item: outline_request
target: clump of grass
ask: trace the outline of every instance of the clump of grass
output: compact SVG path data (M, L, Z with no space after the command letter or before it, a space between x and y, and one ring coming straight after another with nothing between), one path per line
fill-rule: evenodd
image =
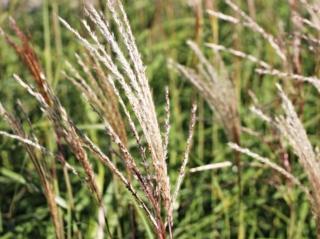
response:
M282 100L282 107L285 112L285 116L281 116L276 118L276 123L282 135L286 138L293 149L305 171L308 177L312 190L312 199L313 209L315 213L317 223L318 233L317 232L319 238L320 234L320 212L319 208L320 204L320 169L319 160L316 155L310 142L303 126L297 115L291 102L285 94L279 84L278 86L279 94Z
M189 40L187 43L199 60L197 71L193 69L174 62L170 60L169 64L176 69L194 85L212 109L216 114L218 119L222 125L230 141L240 144L240 119L238 109L238 101L233 83L230 78L222 60L217 55L216 59L220 62L215 66L208 61L196 43ZM235 162L237 166L238 175L239 201L241 197L241 167L240 156L237 152L235 155Z
M36 171L39 176L43 192L47 202L55 231L55 235L57 239L64 239L63 223L56 201L56 194L53 183L48 166L46 163L45 159L48 155L47 151L44 147L33 141L30 136L26 134L19 120L17 119L5 109L3 105L0 102L0 115L7 123L13 132L15 134L9 134L6 132L1 132L2 136L8 137L22 142L28 154L28 155L34 166ZM41 156L35 151L36 149L42 151ZM31 137L36 139L34 135Z
M84 94L86 99L103 122L106 131L113 143L118 146L121 153L119 156L126 167L128 175L124 174L102 149L87 136L77 128L53 91L27 38L12 20L13 28L23 45L17 45L5 34L7 41L16 51L30 71L33 77L37 87L35 88L21 79L17 74L13 78L37 100L42 110L51 122L56 134L56 140L58 148L62 141L66 143L73 153L85 172L86 180L99 205L103 207L103 203L96 182L95 173L87 155L87 149L115 175L118 180L127 188L139 205L145 212L158 238L165 239L169 233L170 238L173 238L173 206L177 199L179 190L185 176L186 168L192 143L192 138L196 120L196 104L192 107L187 146L175 188L170 182L167 165L167 149L169 142L170 116L169 95L167 91L166 98L167 103L166 110L167 114L164 139L162 136L156 113L155 106L143 63L122 4L118 1L107 0L107 7L120 36L117 40L111 30L110 23L97 11L90 5L86 6L85 11L91 22L95 25L97 30L93 31L87 21L83 19L83 24L92 40L85 39L64 20L60 19L63 24L76 36L89 53L89 57L84 60L81 56L76 56L79 64L85 72L86 81L72 65L68 63L68 71L64 76L73 82ZM122 118L127 121L140 153L136 158L130 151L127 143L128 137ZM102 44L100 38L107 42L114 54L109 53ZM64 164L67 164L62 156L57 159ZM95 75L91 70L88 65L94 65ZM56 228L61 234L62 238L64 234L61 228ZM89 58L93 63L88 64ZM20 140L28 145L25 140ZM23 135L17 135L24 139ZM141 162L145 167L141 168Z
M11 19L11 25L21 42L20 46L13 42L8 35L5 35L7 42L15 49L17 54L22 60L32 75L37 87L38 93L18 76L16 74L14 77L17 81L19 83L25 88L42 104L43 110L47 112L47 115L53 124L55 131L57 144L59 149L61 148L61 144L63 139L67 142L78 160L82 165L88 178L88 183L100 202L101 201L95 181L91 166L89 162L85 151L81 145L81 143L74 127L68 117L66 112L53 92L43 72L39 61L25 34L18 27L13 19ZM60 153L57 159L62 162L66 161Z
M218 118L223 125L227 135L231 141L239 143L240 137L240 121L237 103L237 99L233 83L232 82L222 61L220 59L218 67L213 66L195 43L189 40L187 43L199 59L198 72L193 69L187 67L173 62L169 63L173 66L195 86L209 105L217 114Z
M20 41L20 45L14 42L8 35L3 33L8 44L14 48L17 54L30 72L36 85L36 90L25 82L17 75L14 76L17 82L39 101L43 111L45 112L52 124L55 132L58 152L55 156L56 160L62 163L64 168L67 164L67 163L62 152L62 147L63 141L66 142L73 152L77 160L79 161L83 168L86 176L85 180L92 191L99 204L101 204L101 195L99 192L94 173L91 164L88 159L87 154L82 145L79 137L73 124L67 115L66 111L61 105L58 99L54 94L43 71L37 56L32 47L26 35L22 32L13 19L10 19L12 28ZM62 236L61 232L57 231Z
M319 9L319 5L302 1L290 1L291 19L293 26L293 36L289 47L285 48L284 43L290 41L287 39L276 38L262 27L231 0L225 0L225 3L235 12L235 16L227 15L221 12L209 10L208 14L230 23L240 25L245 27L260 35L272 48L278 57L277 63L281 67L276 67L272 64L252 55L237 49L233 49L225 46L207 42L206 46L217 52L222 51L252 62L258 67L255 70L258 74L271 76L295 82L305 82L313 85L320 93L320 80L315 76L304 76L301 61L303 46L302 41L306 41L312 45L317 44L314 40L314 36L308 28L312 28L315 32L319 31L319 18L316 13ZM319 224L319 175L319 165L317 157L296 112L292 104L280 86L278 85L279 94L282 100L282 107L286 115L274 118L268 117L261 110L254 109L254 112L264 120L278 130L279 134L288 141L291 146L298 157L299 161L307 175L311 186L311 195L309 191L297 178L280 166L272 162L268 159L260 156L247 149L243 148L236 144L230 143L230 147L237 151L248 155L266 164L285 176L301 188L307 195L311 202L313 210L315 214L317 224ZM301 17L298 11L300 5L308 12L310 19L305 17ZM302 88L298 84L294 84L293 90L301 92ZM315 53L311 48L307 50L311 53ZM318 228L318 235L320 235Z
M260 156L247 149L241 148L237 142L235 135L240 135L240 122L236 106L238 99L236 99L232 85L229 80L225 70L217 70L204 56L200 49L193 43L189 41L188 44L199 58L200 63L197 71L175 63L171 63L183 75L191 81L211 107L217 112L231 141L230 146L238 152L244 153L255 158L271 167L282 174L303 189L312 203L317 222L319 213L317 203L318 200L319 166L316 155L306 135L304 128L295 112L291 103L283 92L280 87L279 90L286 116L273 119L268 117L259 111L260 116L279 130L280 134L287 139L297 155L304 169L308 176L312 189L311 195L307 188L303 186L299 180L283 168L273 163L268 159ZM255 56L242 51L214 43L206 43L205 45L217 53L222 51L243 59L254 63L258 68L254 70L259 74L273 76L294 82L294 90L299 91L301 98L302 94L300 84L296 83L305 82L311 84L320 92L320 81L318 77L314 76L304 76L301 62L303 46L300 42L303 40L317 44L314 36L308 28L319 31L319 18L316 13L320 10L318 5L301 1L311 17L310 19L300 16L297 10L298 2L294 1L290 1L290 10L292 11L293 37L289 47L284 45L290 40L279 37L276 37L269 33L250 16L231 0L223 0L234 12L234 16L228 15L218 11L210 10L207 11L209 15L227 22L245 27L257 34L270 45L277 58L276 63L279 65L276 67L272 64ZM307 49L314 53L317 51ZM302 101L301 105L303 106L303 99L299 99Z
M306 35L305 32L310 32L308 28L313 28L314 30L319 31L319 21L316 13L319 6L310 3L306 4L300 0L301 3L289 4L292 11L292 17L291 19L295 29L294 34L294 40L290 44L291 50L286 49L283 45L288 39L276 39L273 35L269 33L254 20L243 11L240 7L230 0L224 0L230 8L234 11L236 16L225 15L224 13L211 10L207 10L208 14L224 21L234 24L240 25L245 27L260 35L273 49L280 61L276 63L281 65L281 69L277 69L274 65L247 53L221 45L212 43L206 43L207 46L217 52L219 51L223 51L254 63L259 67L255 70L258 74L274 76L283 79L292 80L298 82L305 82L313 85L320 93L320 80L316 75L312 76L306 76L302 75L301 57L302 45L301 41L304 40L312 44L306 46L311 48L308 50L312 53L316 53L311 46L315 44L318 44L313 34ZM301 16L297 10L300 5L307 10L311 17L310 19Z
M223 126L229 140L240 145L240 138L241 128L237 97L234 85L220 56L217 54L215 59L218 63L215 65L209 62L200 49L197 44L190 40L187 43L199 60L197 71L177 63L170 61L169 64L176 69L193 84L207 103L216 114L218 119ZM240 154L236 151L234 161L237 167L238 202L239 208L239 234L243 234L241 232L243 223L242 212L242 179Z
M297 178L280 166L274 163L269 159L262 157L248 149L242 148L234 143L230 143L229 146L233 149L249 156L269 166L280 173L300 187L306 194L311 203L316 220L318 229L318 236L320 235L319 226L320 219L319 204L320 193L319 189L320 179L320 165L316 154L309 140L305 130L291 102L280 85L277 85L280 96L282 100L282 107L285 113L285 115L278 116L273 119L265 115L259 110L255 109L255 111L262 119L278 129L283 138L289 143L295 153L298 157L299 161L308 177L309 182L311 186L311 193L309 193L309 189L302 184Z
M173 224L173 204L177 196L184 174L191 143L191 139L195 121L195 107L192 112L193 115L190 127L190 135L187 144L188 145L175 191L172 198L171 188L166 161L168 144L169 122L166 122L165 129L165 139L162 138L160 129L150 89L143 64L138 50L126 15L122 5L118 2L107 1L107 5L112 16L113 22L117 28L120 38L116 39L111 30L110 25L101 14L96 11L93 7L89 6L84 10L89 18L96 26L98 30L94 31L89 27L88 21L83 20L83 25L86 28L93 43L84 38L63 19L60 20L69 30L73 32L83 45L90 53L97 60L107 69L108 75L104 78L111 87L125 115L140 152L140 160L135 159L121 140L116 132L116 128L107 117L103 117L104 122L107 132L111 138L118 146L123 156L124 161L129 171L138 181L151 206L151 211L148 207L132 187L128 180L122 175L118 169L114 168L111 170L120 177L122 181L130 190L134 195L136 199L143 207L149 217L155 228L159 238L165 238L167 226L171 238L172 236ZM105 161L107 161L106 155L101 152L91 141L87 139L86 144L96 155ZM138 161L147 162L150 155L152 167L145 168L144 174L136 163ZM96 97L91 90L81 87L89 101L96 101ZM116 57L107 52L99 40L101 36L110 46L112 51ZM141 137L135 120L139 123L138 125L141 129L147 145L148 152L141 141ZM92 103L93 109L100 113L100 110ZM162 207L164 210L165 220L162 219ZM154 180L147 179L154 174ZM125 104L126 100L129 104L130 108ZM124 92L125 98L120 94Z

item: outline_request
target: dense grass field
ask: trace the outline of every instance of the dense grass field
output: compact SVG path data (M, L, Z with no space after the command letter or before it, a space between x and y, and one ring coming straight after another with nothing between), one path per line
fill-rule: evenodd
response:
M24 1L0 1L0 239L47 238L67 239L76 238L182 238L236 238L240 239L269 238L285 239L320 238L320 156L319 152L320 126L320 67L320 5L318 0L146 0L123 1L124 12L117 0L84 1L56 0ZM97 12L85 3L92 2Z

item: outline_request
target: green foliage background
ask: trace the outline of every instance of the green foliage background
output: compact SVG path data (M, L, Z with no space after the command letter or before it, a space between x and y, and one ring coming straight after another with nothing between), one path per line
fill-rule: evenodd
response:
M169 57L192 68L198 63L186 43L186 39L196 39L195 12L186 0L137 0L125 2L127 13L147 70L160 122L164 124L165 86L169 86L171 101L171 120L172 128L170 137L169 168L171 181L175 182L183 155L187 135L189 115L192 99L196 99L199 109L194 141L189 168L211 163L232 160L233 156L222 128L205 102L196 92L192 85L167 66ZM54 89L73 120L81 129L87 133L107 152L110 143L98 119L76 89L61 74L66 60L76 63L74 53L84 51L69 31L56 23L57 15L61 16L77 29L82 29L80 19L84 17L82 6L75 1L59 0L44 0L42 5L34 9L25 8L25 1L9 1L9 7L0 10L0 26L9 33L8 17L13 16L23 30L27 32ZM315 223L305 195L277 173L243 155L243 193L245 238L316 238ZM41 189L39 179L21 144L0 136L0 239L41 238L54 238L53 229L45 199ZM236 238L238 225L237 182L235 167L186 175L181 191L179 208L175 216L175 238ZM293 174L303 181L307 179L291 149L281 148L271 129L250 113L249 106L253 103L248 92L253 91L270 115L279 112L279 100L276 93L275 84L279 79L272 77L261 77L254 72L254 65L226 54L222 54L229 73L237 87L242 125L260 133L258 137L243 133L241 137L244 146L281 164L281 150L287 151ZM16 105L17 99L21 101L33 124L34 129L42 144L54 151L55 143L53 130L34 99L12 79L15 72L31 83L31 77L12 49L0 38L0 101L13 113L21 115ZM271 47L257 34L243 27L237 27L221 21L215 22L216 30L212 31L208 15L203 9L203 24L198 42L201 46L206 42L214 41L250 53L276 65L279 61ZM92 162L103 189L110 229L116 238L130 238L131 232L127 206L132 200L129 194L112 176L110 172L92 158ZM75 176L71 176L76 210L73 223L83 234L83 238L93 238L97 225L97 207L87 187ZM257 21L269 32L276 36L286 33L291 35L290 10L286 0L255 0ZM311 86L303 85L299 92L288 82L289 96L295 97L298 93L304 106L299 113L314 146L319 146L319 95ZM66 216L66 187L61 169L57 163L57 186L60 192L59 205ZM138 238L154 238L142 214L137 213ZM315 74L317 59L309 57L307 52L303 52L303 70L305 75ZM222 0L212 1L220 12L232 13ZM80 169L71 153L66 149L67 159ZM242 8L247 11L247 0L237 0ZM203 50L209 58L214 54L210 49L203 46ZM10 130L2 119L0 125L1 130ZM97 5L104 11L104 0Z

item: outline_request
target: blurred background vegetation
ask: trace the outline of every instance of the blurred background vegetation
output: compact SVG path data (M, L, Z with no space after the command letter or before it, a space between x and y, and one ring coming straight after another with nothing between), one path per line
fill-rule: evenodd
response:
M202 46L207 42L219 43L257 56L276 66L281 64L272 49L258 34L238 25L232 25L209 16L205 9L214 9L226 13L231 11L222 0L136 0L124 2L129 19L145 64L161 125L165 119L165 86L169 86L171 101L171 126L169 160L170 178L175 181L182 160L188 128L188 120L192 99L196 99L199 109L193 147L190 158L189 168L232 159L233 154L226 144L228 141L222 127L216 120L213 112L189 82L167 66L169 58L191 67L197 64L197 60L185 43L190 38ZM75 88L61 73L65 66L65 61L76 62L75 53L85 51L72 34L58 22L59 15L83 33L80 21L84 16L82 1L58 0L27 1L14 0L2 1L0 3L0 27L11 34L7 17L12 16L28 36L39 57L49 81L77 126L99 142L103 149L108 149L110 143L97 117ZM246 238L316 238L315 222L305 195L279 174L243 155L243 225ZM54 238L53 228L38 177L22 145L13 140L0 137L0 239L45 238ZM180 194L180 203L175 222L175 238L237 238L239 222L238 218L236 167L187 174ZM227 54L221 54L236 88L239 100L240 117L243 128L249 128L253 131L242 133L241 140L244 146L252 149L282 165L288 163L291 171L303 182L306 178L295 156L284 147L279 146L279 140L271 130L248 110L252 102L249 92L254 92L266 111L272 113L278 112L280 103L276 93L275 83L280 80L273 77L263 77L255 73L253 64ZM18 105L19 101L27 113L42 144L54 151L56 147L53 130L34 99L11 78L14 72L32 83L30 75L14 51L0 38L0 101L12 112L18 116L22 114ZM109 171L95 160L91 160L98 178L106 207L109 227L115 238L153 238L150 227L142 213L136 215L136 225L132 225L127 206L132 200L125 188L117 182ZM288 0L235 0L238 4L268 32L277 38L287 33L289 42L292 29ZM90 192L76 176L71 175L75 210L70 223L73 232L81 232L83 238L93 238L97 229L97 207ZM289 95L294 98L299 113L313 145L319 146L319 96L311 86L301 85L302 91L288 85ZM58 203L68 222L68 199L64 175L58 163L50 162L56 169L56 186L59 191ZM317 72L317 59L311 59L302 52L303 73ZM94 3L101 11L105 11L105 1L101 0ZM66 148L67 160L77 166L74 157ZM204 53L210 58L215 52L203 46ZM10 131L7 124L1 120L0 129Z

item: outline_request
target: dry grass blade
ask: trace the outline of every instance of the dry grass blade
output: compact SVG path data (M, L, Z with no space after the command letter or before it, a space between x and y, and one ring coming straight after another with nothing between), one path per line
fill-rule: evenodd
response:
M252 62L257 64L262 67L268 69L273 68L266 62L261 60L256 57L234 49L225 47L225 46L212 43L208 43L205 45L215 51L219 52L220 51L224 51L231 54L248 60Z
M259 118L268 123L273 125L274 127L274 124L273 119L262 112L262 110L254 106L253 105L250 109L253 113L257 115Z
M241 21L236 18L229 15L223 14L223 13L212 10L207 10L207 13L211 16L215 17L222 20L227 21L231 23L236 24L241 23L239 22Z
M279 70L274 69L268 70L270 69L256 69L256 71L258 74L275 76L281 78L288 78L294 80L296 80L302 82L306 82L312 84L317 90L320 94L320 79L316 77L309 77L296 74L288 73L279 71Z
M266 32L260 25L237 6L233 1L229 0L225 0L225 1L239 16L238 18L228 15L216 11L210 10L207 11L209 15L231 23L234 24L241 24L255 32L259 33L264 39L268 41L268 42L275 51L278 56L284 61L286 62L286 55L272 35Z
M181 187L183 180L185 176L186 171L186 167L189 160L189 156L192 145L192 141L193 137L194 129L196 121L196 112L197 108L196 104L193 104L191 114L191 118L189 126L189 134L186 145L186 149L184 155L184 156L181 167L180 168L179 174L175 187L172 198L172 205L174 206L176 203L179 191Z
M300 16L298 15L296 16L298 20L299 21L306 25L307 26L308 26L315 29L315 30L320 31L320 27L319 24L318 24L314 22L309 20L310 19L303 18Z
M164 146L163 146L165 150L165 158L169 157L168 156L169 137L170 133L170 104L169 89L170 88L166 87L166 105L165 110L166 116L164 128L165 132L164 133Z
M241 23L259 34L268 41L271 46L275 51L278 56L285 62L287 61L286 55L285 54L281 48L272 35L268 33L255 21L237 6L233 1L229 0L225 0L225 1L233 10L239 14L242 20Z
M8 133L8 132L0 130L0 135L2 135L2 136L16 140L22 143L30 146L38 150L39 150L45 154L52 155L50 156L54 155L43 146L27 138L24 138L18 135Z
M217 169L224 168L232 166L232 163L230 161L226 161L224 162L214 163L200 166L198 167L192 168L189 170L191 174L192 173L200 172L204 171Z
M229 147L236 151L237 151L250 157L257 160L262 163L265 164L274 170L278 172L290 180L295 184L304 192L305 192L309 199L311 199L311 196L308 189L300 182L300 180L280 166L275 163L274 163L269 159L261 156L257 154L246 148L243 148L238 145L234 143L228 143Z
M299 0L301 3L305 8L308 12L311 17L311 19L312 25L318 26L316 27L319 28L320 24L319 10L320 6L318 1L311 1L303 0Z

